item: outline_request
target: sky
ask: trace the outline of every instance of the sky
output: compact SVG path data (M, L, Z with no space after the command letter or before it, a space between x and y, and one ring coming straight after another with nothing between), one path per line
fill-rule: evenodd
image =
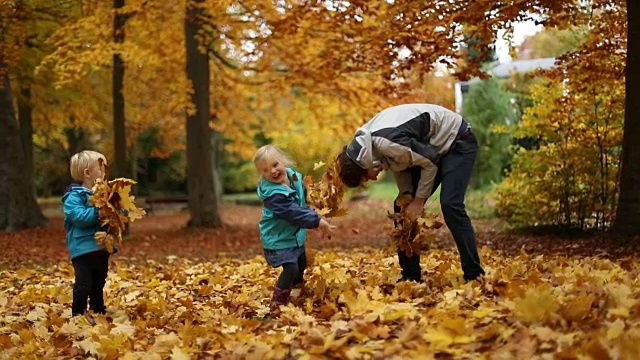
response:
M544 28L540 25L536 25L533 21L528 21L524 22L519 22L515 24L514 29L514 35L513 37L514 45L520 45L523 41L526 36L532 35L538 32ZM499 39L496 43L496 52L500 63L504 63L511 60L507 43L501 36L505 33L501 31L498 35Z

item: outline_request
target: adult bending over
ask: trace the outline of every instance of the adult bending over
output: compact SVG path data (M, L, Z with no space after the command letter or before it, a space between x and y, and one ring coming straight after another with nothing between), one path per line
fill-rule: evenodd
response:
M470 126L461 115L437 105L425 104L405 104L388 108L380 112L355 132L353 139L338 157L340 168L339 176L347 187L357 187L369 180L376 180L381 169L387 169L392 172L400 193L394 202L394 212L405 210L414 219L420 216L426 201L441 184L440 202L445 222L455 240L460 257L465 280L470 281L484 274L478 253L475 232L465 209L464 198L478 150L478 144ZM403 251L398 250L399 263L402 269L401 280L421 281L420 255L407 256Z

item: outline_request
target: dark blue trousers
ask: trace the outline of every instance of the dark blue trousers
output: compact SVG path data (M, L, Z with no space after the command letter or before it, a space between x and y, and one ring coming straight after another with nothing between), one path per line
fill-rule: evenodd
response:
M103 291L108 273L108 263L110 254L106 250L82 255L71 260L75 271L75 280L73 292L72 315L81 315L86 311L88 300L90 309L97 313L105 313L106 309L103 295Z
M477 138L469 131L465 136L454 141L448 153L440 159L439 170L435 180L433 191L441 184L440 202L444 220L454 239L459 253L465 280L472 280L485 273L481 265L478 253L475 232L465 209L464 199L478 150ZM398 250L399 263L402 269L402 277L406 280L421 281L420 255L415 254L409 258L403 251ZM419 181L421 168L413 167L405 170L412 175L414 196ZM399 212L400 208L394 203L394 211Z

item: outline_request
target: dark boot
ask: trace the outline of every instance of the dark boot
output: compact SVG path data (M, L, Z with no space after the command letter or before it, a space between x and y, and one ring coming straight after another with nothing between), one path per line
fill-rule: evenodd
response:
M289 289L281 289L276 286L274 286L270 307L272 311L278 311L280 306L286 305L289 303L289 299L291 290Z
M420 262L420 255L414 253L411 257L407 256L404 250L398 249L398 257L401 268L402 277L399 281L411 281L422 282L421 275L422 272Z
M105 315L107 310L105 306L98 308L91 308L90 306L91 311L96 314Z
M397 283L408 282L406 281L411 281L419 283L424 283L424 280L421 278L410 278L403 276L401 278L397 280Z

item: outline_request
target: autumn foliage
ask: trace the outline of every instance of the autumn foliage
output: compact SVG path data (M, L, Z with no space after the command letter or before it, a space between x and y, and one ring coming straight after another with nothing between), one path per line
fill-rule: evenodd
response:
M398 213L388 214L388 218L393 221L393 225L388 225L387 230L390 239L389 246L391 250L398 249L404 251L406 255L410 257L414 254L420 254L429 249L429 240L431 240L434 234L434 230L438 229L444 225L439 219L439 214L428 212L424 209L422 215L413 221L404 211Z
M429 213L412 222L402 213L385 216L381 204L360 211L378 211L382 218L358 217L363 234L355 249L313 250L310 240L306 287L276 318L269 313L269 299L277 274L261 257L255 219L236 212L227 218L243 222L204 231L165 229L137 237L135 257L113 256L105 291L109 311L92 326L82 317L71 317L73 269L69 261L0 270L0 358L200 359L331 358L360 359L412 358L563 359L634 359L640 352L640 269L636 255L612 261L601 258L503 253L484 247L481 252L486 278L465 284L456 250L428 249L443 223ZM362 122L385 106L408 101L430 101L430 80L422 77L438 66L463 79L484 75L475 61L461 61L460 41L466 33L490 43L502 29L511 37L516 20L534 19L550 27L587 26L592 32L577 51L564 55L531 94L534 102L513 134L537 140L534 148L518 148L506 182L501 186L497 204L500 215L522 225L546 224L601 229L611 225L618 194L623 112L627 20L624 0L563 1L553 0L513 1L323 1L203 0L199 47L211 63L211 127L224 135L226 150L247 159L259 139L281 145L306 167L333 154ZM111 72L114 53L124 59L127 142L131 153L162 158L184 149L185 115L196 111L189 100L193 87L185 75L184 19L186 2L132 0L116 12L126 18L124 43L113 42L114 9L109 1L7 1L0 5L0 73L10 72L13 89L21 89L16 101L32 112L34 143L42 154L63 156L92 143L107 154L111 148ZM92 200L106 229L96 238L110 250L121 243L124 227L144 214L131 194L132 179L99 180ZM37 229L28 233L3 234L2 245L12 249L6 263L56 250L56 261L65 256L63 229ZM324 216L345 219L344 190L333 163L318 181L305 177L310 205ZM425 283L396 282L400 275L395 249L421 254ZM325 239L327 247L344 245L345 233L359 235L348 221L334 239ZM62 173L42 156L36 162L39 172ZM140 135L154 133L152 145L140 147ZM158 217L146 225L161 228L170 217ZM44 238L48 251L28 245ZM494 247L494 232L487 233L483 242ZM178 214L182 226L187 215Z
M279 318L269 318L269 298L277 270L269 268L261 256L243 261L228 258L202 263L173 258L165 262L145 261L139 264L116 260L108 277L105 293L109 308L106 316L96 316L97 326L90 326L83 317L69 318L73 276L70 264L0 272L0 333L0 358L77 358L91 356L102 359L191 358L260 359L297 357L314 359L323 357L353 359L446 357L461 358L529 359L554 355L566 359L631 359L636 357L640 338L640 290L638 262L628 260L618 264L602 259L578 259L519 256L508 257L482 249L487 277L483 282L462 283L456 251L432 250L423 256L427 284L406 283L394 284L400 273L394 256L377 250L360 249L353 251L320 251L315 254L314 264L306 271L308 294L301 296L294 294L294 304L284 307Z
M555 68L543 73L546 81L533 87L532 98L534 105L526 110L522 122L514 128L515 137L534 139L538 144L532 148L517 147L508 176L500 187L497 208L499 214L515 223L527 225L559 225L583 229L606 229L611 226L615 211L619 189L618 184L621 154L625 93L624 75L626 39L624 35L626 14L615 8L599 9L593 19L594 28L580 48L559 58Z
M109 253L113 253L115 246L121 246L123 241L122 236L129 224L134 221L140 219L146 214L145 210L136 206L135 201L135 197L131 193L131 188L136 182L130 179L124 178L117 178L112 180L108 180L108 168L100 158L99 164L103 170L103 177L96 180L95 184L92 189L92 194L89 198L89 204L96 207L99 211L99 217L103 231L99 231L95 235L96 242L106 248Z
M534 18L549 26L563 27L593 21L581 2L546 0L508 2L504 4L493 1L447 2L432 0L417 3L408 0L376 3L365 1L337 2L283 2L211 0L203 2L204 26L198 38L211 63L211 126L224 136L225 150L247 160L256 148L255 138L264 138L286 149L306 167L335 153L359 125L382 108L404 102L436 102L452 106L451 74L463 79L483 74L473 60L462 61L463 35L470 34L487 42L495 41L498 30L506 30L507 39L512 34L514 21ZM185 114L195 112L189 100L193 88L186 77L183 23L186 2L127 1L125 7L114 11L111 3L98 1L64 2L38 0L31 2L21 1L2 6L9 64L17 88L31 88L31 98L26 102L32 109L36 150L36 167L47 171L46 178L65 170L55 165L63 162L67 154L88 145L89 139L99 138L94 147L108 155L111 150L111 78L113 55L118 53L124 61L125 77L123 94L125 99L127 146L132 158L163 158L184 150ZM607 41L617 42L624 37L624 1L592 1L594 19L599 21L618 11L618 17L593 30ZM113 42L113 20L116 12L126 18L124 42ZM140 137L154 133L148 142L141 143ZM597 66L584 70L598 75ZM434 67L442 77L431 77Z
M335 160L324 173L319 181L315 181L311 175L304 176L304 184L307 191L307 200L310 206L321 216L329 218L343 216L347 214L347 209L341 206L344 199L346 188L338 176L339 170L339 163ZM317 163L315 168L321 168L326 165L323 163Z
M135 184L135 181L125 178L119 178L111 180L98 179L92 190L93 194L89 199L90 203L99 209L101 225L106 230L95 233L96 241L99 245L104 246L110 253L114 253L114 246L118 245L122 245L122 236L128 224L134 221L142 218L145 214L145 210L136 206L134 201L135 197L131 194L131 186Z
M399 249L403 251L409 256L415 253L420 253L429 248L429 241L432 237L434 230L438 229L444 225L439 219L439 214L433 213L423 210L421 216L414 220L404 211L387 215L392 222L386 225L385 230L389 236L389 247L394 250ZM335 160L328 168L319 181L314 181L313 177L309 175L305 176L304 181L307 191L308 203L320 215L327 218L338 217L346 215L348 210L342 206L346 188L339 178L339 163ZM324 167L325 163L318 163L313 167L316 169ZM351 230L358 234L359 230L355 228Z

